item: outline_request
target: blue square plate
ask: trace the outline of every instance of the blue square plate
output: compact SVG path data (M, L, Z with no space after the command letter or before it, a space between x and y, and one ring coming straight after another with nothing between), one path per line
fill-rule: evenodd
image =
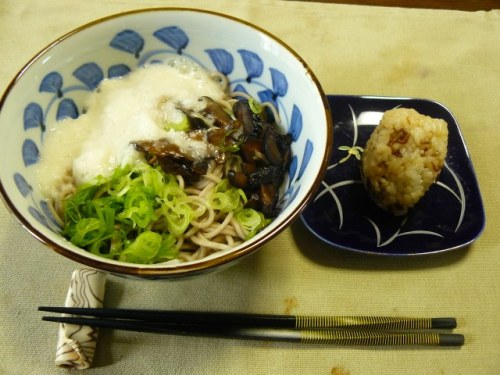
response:
M334 144L328 168L321 186L301 217L304 224L315 236L334 247L361 253L394 256L418 255L442 252L457 249L472 243L482 233L485 223L485 213L475 172L457 122L449 110L437 102L421 99L387 97L330 95L328 98L334 122ZM443 119L448 123L449 135L448 152L445 165L437 181L413 209L407 215L397 217L380 209L371 201L361 181L359 160L352 154L348 159L348 150L338 150L342 146L357 146L364 147L372 131L378 124L384 112L395 107L406 107L413 108L422 114Z

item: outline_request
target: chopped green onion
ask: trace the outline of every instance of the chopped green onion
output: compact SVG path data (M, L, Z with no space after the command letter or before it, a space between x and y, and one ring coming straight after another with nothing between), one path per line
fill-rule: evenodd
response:
M209 197L208 202L211 208L225 212L237 211L242 209L247 200L246 196L243 190L232 186L227 179L224 179L216 185L213 190Z
M140 234L131 245L126 248L119 256L118 260L126 262L144 264L151 264L160 250L162 245L162 236L156 232L148 231Z
M181 119L177 122L167 122L164 126L165 130L185 131L189 130L190 126L189 120L186 114L182 113L181 115Z
M164 217L166 221L167 228L169 233L177 237L179 237L185 232L189 225L193 217L193 211L191 207L187 204L179 203L172 206L162 206L161 212Z
M236 220L237 220L247 233L246 239L250 239L263 228L268 225L271 220L270 219L266 219L262 213L250 208L246 208L237 212L235 215Z
M208 207L221 212L234 212L249 238L270 222L260 213L254 210L244 208L247 199L243 190L232 186L226 178L215 186L206 203L202 200L189 197L180 186L176 177L146 163L142 162L138 164L117 168L109 178L99 177L92 182L79 186L74 194L64 200L64 224L63 233L75 245L83 248L96 255L111 259L134 263L147 264L162 262L177 258L180 250L177 244L189 229L192 221L205 214Z
M163 237L160 249L155 259L158 262L171 260L176 258L179 254L179 248L176 247L176 238L171 235L167 234L163 236Z
M117 218L121 221L130 220L132 227L146 228L154 218L154 195L150 189L149 192L147 187L140 187L136 185L129 189L124 198L124 210L117 215Z
M260 114L262 111L262 105L257 101L253 98L250 98L248 102L249 106L251 110L254 114Z

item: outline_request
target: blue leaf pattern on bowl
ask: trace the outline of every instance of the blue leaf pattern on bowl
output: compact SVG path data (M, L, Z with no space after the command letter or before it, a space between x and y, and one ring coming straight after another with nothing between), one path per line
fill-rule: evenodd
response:
M39 222L50 229L51 227L48 223L47 219L39 210L34 207L30 206L28 210L29 210L30 214Z
M225 75L229 75L233 71L234 67L234 60L232 55L228 51L224 49L217 48L215 49L207 49L206 52L209 56L217 71Z
M25 197L26 197L31 193L32 189L32 188L27 182L25 178L19 173L15 173L14 176L14 180L17 187L20 193Z
M39 158L39 151L37 146L33 140L29 139L25 139L22 146L22 154L24 163L26 167L34 164L38 162Z
M39 88L40 93L49 93L54 96L48 99L44 98L38 103L33 102L26 105L23 120L24 130L39 129L41 136L44 132L46 123L52 119L60 121L66 118L77 118L79 114L76 98L70 97L71 93L94 90L104 78L103 72L107 72L107 77L112 78L125 76L132 70L132 66L163 62L164 55L183 54L208 69L213 70L195 57L190 55L187 49L190 40L187 34L178 26L166 26L153 32L153 36L169 47L160 49L156 46L146 50L145 39L134 30L126 29L116 34L109 44L111 48L131 54L135 59L131 66L129 61L102 67L97 60L80 65L73 73L73 76L84 84L70 86L63 89L63 77L59 72L48 73L41 81ZM216 70L229 77L239 71L240 76L231 77L230 84L233 92L241 92L248 96L252 92L262 102L272 102L278 111L283 124L287 127L294 142L299 140L303 129L302 114L297 105L280 102L288 93L289 83L285 74L274 68L268 67L270 77L263 76L265 65L261 57L256 53L247 49L240 49L236 51L242 59L236 59L229 50L222 48L210 48L204 50ZM286 207L296 197L301 187L301 178L313 154L314 148L311 141L307 139L303 149L292 156L287 183L287 189L281 202L282 207ZM39 222L55 231L59 231L60 227L46 202L36 202L32 196L29 212ZM23 161L26 167L33 165L39 160L39 150L37 145L32 139L25 139L22 148ZM16 172L14 178L17 188L24 197L28 198L32 192L31 187L21 173ZM240 70L235 69L237 64L242 64ZM57 111L51 111L52 106L57 106ZM64 77L69 83L71 77ZM44 108L40 103L44 102Z
M39 87L39 92L45 92L57 94L59 98L63 96L62 90L63 82L63 78L60 73L56 72L51 72L43 78Z
M131 68L125 64L118 64L110 67L109 66L108 73L108 78L116 78L126 76L131 70Z
M289 170L289 176L290 182L293 181L294 181L298 166L298 160L296 155L295 155L293 156L292 156L290 165Z
M260 91L257 94L259 98L259 101L263 103L266 102L271 102L276 108L279 112L279 108L276 102L276 96L272 90L268 89Z
M243 94L249 95L249 94L247 90L243 85L239 84L237 84L234 88L234 90L232 91L236 92L245 93Z
M31 215L40 223L48 228L53 231L59 232L63 229L60 223L56 218L47 200L42 200L37 203L33 198L32 194L33 192L32 187L28 183L24 177L19 173L14 173L14 179L15 183L20 193L26 198L30 197L32 202L34 206L29 206L28 210Z
M183 30L176 26L170 26L159 29L152 34L159 39L159 40L168 45L176 50L178 54L182 54L183 49L185 49L189 43L189 39L187 35Z
M73 75L88 87L90 90L94 90L104 78L103 70L94 62L90 62L82 65L73 72Z
M291 136L293 141L297 141L299 138L302 131L303 124L302 115L302 114L299 108L295 105L294 104L292 111L291 119L290 124L289 133Z
M293 201L299 192L301 187L301 185L297 185L295 191L292 186L286 194L287 196L287 203L285 204L288 204Z
M46 131L43 119L43 111L40 105L36 103L29 103L25 108L23 116L24 130L27 130L31 128L40 128L42 132Z
M297 179L301 178L308 165L310 160L313 153L314 146L312 142L308 139L307 139L302 160L302 161Z
M48 218L49 219L51 224L55 227L61 229L61 226L55 217L51 208L46 200L41 200L39 203L41 209L44 214L46 219ZM45 223L49 226L46 220Z
M247 74L246 81L251 84L252 79L259 77L263 74L264 65L262 60L257 54L253 52L248 50L241 49L237 51L241 55Z
M78 118L79 114L77 107L75 103L72 99L66 98L59 102L57 111L56 116L57 121L61 121L67 118L71 118L74 119Z
M110 46L116 49L126 52L131 53L134 57L139 58L140 53L144 46L144 39L136 32L132 30L127 29L120 32L110 41Z
M285 96L288 90L288 83L286 79L286 76L278 70L273 68L270 68L271 78L272 80L273 92L275 96L281 96L281 97Z

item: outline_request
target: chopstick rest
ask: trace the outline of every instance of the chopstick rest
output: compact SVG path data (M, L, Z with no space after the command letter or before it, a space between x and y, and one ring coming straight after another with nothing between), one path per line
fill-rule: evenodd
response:
M70 369L76 369L80 370L89 368L92 364L96 348L98 333L98 327L87 326L71 323L61 323L59 327L55 363L56 366ZM99 308L103 306L103 302L105 291L106 277L106 273L90 269L77 269L72 274L71 280L65 302L65 307L92 308Z

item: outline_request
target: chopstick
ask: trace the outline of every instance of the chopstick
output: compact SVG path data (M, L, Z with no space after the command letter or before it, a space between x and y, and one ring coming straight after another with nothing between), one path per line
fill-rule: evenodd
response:
M444 333L434 330L451 329L456 328L456 320L452 318L414 318L351 316L300 316L212 312L142 310L128 309L51 307L41 306L40 311L78 315L80 316L43 316L41 320L54 322L123 330L189 336L197 336L242 339L342 345L374 345L378 346L401 345L461 346L464 342L464 336L460 334ZM81 316L94 316L98 318L86 318ZM424 330L414 332L410 330Z
M360 316L316 316L253 314L243 313L211 312L179 311L149 310L107 308L90 308L56 307L40 306L39 311L108 318L131 319L177 324L188 324L235 325L243 327L293 328L297 329L306 328L322 328L326 329L339 328L385 330L438 329L452 329L457 327L456 319L451 317L439 318L386 317Z
M63 323L124 330L131 331L156 333L187 336L196 336L256 340L294 342L309 344L360 345L382 346L393 345L417 345L440 346L461 346L464 342L464 336L460 334L450 334L430 332L393 332L349 330L316 330L264 328L260 327L254 328L249 327L243 328L235 326L215 326L195 324L191 325L187 324L176 326L164 323L129 320L123 320L65 317L52 317L44 316L41 320Z

